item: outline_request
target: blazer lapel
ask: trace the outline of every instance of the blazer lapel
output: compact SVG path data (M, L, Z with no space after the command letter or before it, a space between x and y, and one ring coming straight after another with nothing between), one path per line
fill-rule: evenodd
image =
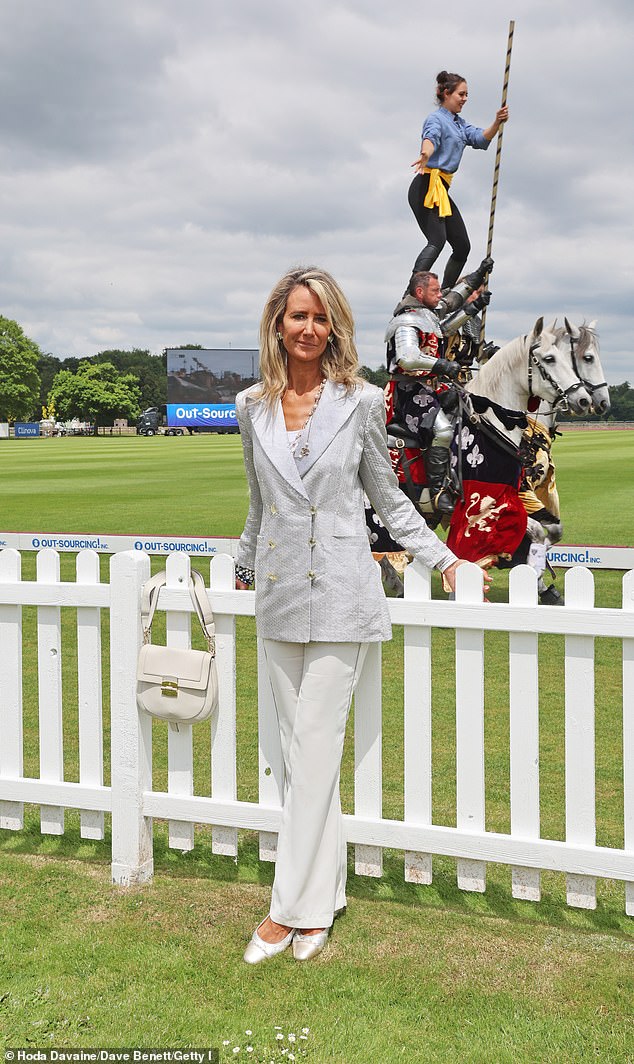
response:
M337 433L347 421L358 404L362 388L358 387L349 394L342 385L328 380L313 416L307 441L308 453L305 457L298 457L294 462L302 478L316 462L330 444Z
M249 405L249 411L253 428L267 457L283 478L305 498L309 498L294 458L290 450L286 428L281 405L278 399L273 408L263 402L257 402Z

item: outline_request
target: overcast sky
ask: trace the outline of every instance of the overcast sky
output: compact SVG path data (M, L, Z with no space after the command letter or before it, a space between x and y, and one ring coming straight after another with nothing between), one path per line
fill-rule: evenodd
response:
M470 92L463 116L475 125L488 126L500 102L509 17L516 22L493 251L495 262L486 333L500 343L528 330L540 314L597 321L608 382L634 381L632 327L634 176L632 122L634 19L633 0L528 0L441 4L377 0L52 0L3 0L0 30L0 183L3 266L0 277L0 313L17 320L42 349L60 357L89 355L110 347L162 349L189 342L211 347L255 348L262 303L282 271L298 262L322 264L340 281L354 308L361 361L376 366L383 360L383 330L424 240L406 203L411 163L419 151L422 120L434 107L435 73L444 68L466 75ZM484 254L495 153L494 143L487 153L467 150L452 189L470 231L473 268Z

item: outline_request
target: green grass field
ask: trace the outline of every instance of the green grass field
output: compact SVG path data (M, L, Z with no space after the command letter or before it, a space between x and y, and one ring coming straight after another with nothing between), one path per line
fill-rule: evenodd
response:
M0 531L136 533L164 535L223 536L239 535L246 515L247 499L239 436L204 436L186 437L57 438L33 440L0 441ZM566 542L629 544L633 542L634 431L568 431L556 443L557 478L563 505Z
M486 895L464 894L455 886L455 862L435 858L433 886L417 887L403 883L402 855L387 852L382 880L349 876L349 912L337 923L327 951L311 965L299 966L288 955L254 970L242 965L241 954L253 927L266 911L273 869L258 861L255 837L242 834L238 862L211 854L208 828L197 829L195 850L185 855L168 850L164 825L156 825L154 882L128 892L109 886L109 844L80 839L77 814L68 813L65 837L41 837L37 812L30 808L24 833L0 832L0 1039L7 1047L218 1046L228 1040L223 1059L334 1061L349 1064L400 1061L465 1062L625 1062L634 1060L632 973L634 921L624 915L623 887L599 880L596 912L568 909L562 875L543 875L543 899L537 906L511 898L509 869L489 865ZM246 512L247 498L238 438L209 436L177 439L80 439L0 441L0 531L239 535ZM555 451L567 542L632 544L633 432L573 432L558 441ZM623 846L620 658L617 641L597 639L597 842ZM563 839L563 642L551 636L543 642L540 773L543 835ZM508 831L508 646L506 636L490 634L486 698L487 827ZM434 632L434 821L455 824L455 732L452 683L454 643L450 632ZM399 629L384 650L384 816L403 816L402 636ZM238 736L239 798L253 801L257 795L257 734L253 623L239 621ZM25 773L39 775L34 614L25 609ZM65 641L70 652L64 666L66 778L78 779L77 695L73 661L74 611L64 611ZM597 603L620 605L620 573L597 573ZM209 748L201 734L196 739L195 785L200 794L209 789ZM155 727L155 785L166 787L166 731ZM346 811L353 808L351 727L344 758L342 801ZM498 573L492 598L506 597L506 575ZM33 574L34 555L24 555L25 575ZM70 580L73 559L66 556L61 569Z

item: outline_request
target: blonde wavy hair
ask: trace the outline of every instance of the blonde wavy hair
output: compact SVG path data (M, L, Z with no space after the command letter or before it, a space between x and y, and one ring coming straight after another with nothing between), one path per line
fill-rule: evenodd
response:
M359 373L359 361L354 339L354 322L350 305L338 284L329 273L315 266L300 267L290 269L275 285L266 302L260 324L260 372L263 383L252 398L265 401L270 405L282 397L288 385L286 355L282 342L278 335L290 293L299 286L305 286L313 292L322 304L330 327L330 336L321 360L321 372L325 378L343 384L349 392L364 382Z

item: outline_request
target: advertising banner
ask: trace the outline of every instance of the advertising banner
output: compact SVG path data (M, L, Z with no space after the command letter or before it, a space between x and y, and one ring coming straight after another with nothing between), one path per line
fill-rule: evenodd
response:
M634 548L630 547L586 545L566 545L558 544L547 551L547 559L553 567L570 567L578 565L593 569L603 569L626 570L634 569Z
M167 423L169 427L192 428L196 427L211 428L237 428L237 422L234 404L172 404L168 403L166 407L167 415Z
M128 550L139 550L151 555L166 556L173 553L188 553L192 558L211 557L217 554L235 555L238 542L237 538L176 537L117 535L89 533L30 533L0 532L0 549L9 547L14 549L32 551L50 548L60 552L77 552L83 550L92 550L98 553L110 554Z
M168 427L186 429L205 429L213 431L234 431L238 428L235 413L235 398L237 393L253 384L258 378L258 351L250 349L212 349L180 348L166 350L168 379L166 414Z
M238 537L170 537L146 535L112 535L108 534L0 532L0 549L9 547L19 550L39 550L49 547L60 552L76 552L87 549L106 554L127 550L143 551L148 554L165 556L176 552L188 553L192 558L210 556L221 553L236 556ZM634 548L614 546L568 545L559 544L548 549L547 558L553 567L567 568L577 565L593 569L634 570Z
M40 426L39 422L29 423L22 423L16 422L14 426L14 432L15 438L25 438L40 437Z

